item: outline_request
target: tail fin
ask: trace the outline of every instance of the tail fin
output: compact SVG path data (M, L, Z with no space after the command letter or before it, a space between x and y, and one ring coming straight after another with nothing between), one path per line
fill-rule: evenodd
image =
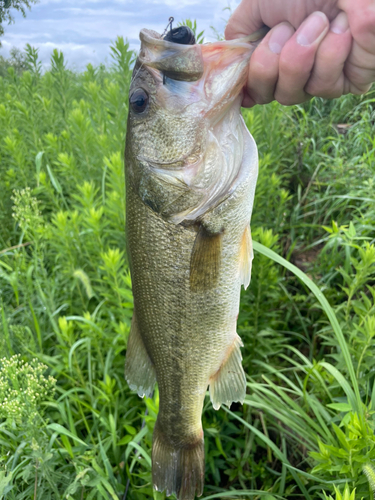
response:
M167 436L163 433L156 422L153 439L152 460L152 466L153 486L158 491L166 491L167 496L171 495L175 493L178 500L194 500L195 496L201 496L203 492L204 480L204 441L203 436L193 443L179 446L175 446L169 441Z

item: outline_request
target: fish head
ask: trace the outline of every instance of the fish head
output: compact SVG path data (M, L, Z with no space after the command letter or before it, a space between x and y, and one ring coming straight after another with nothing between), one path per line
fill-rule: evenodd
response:
M190 155L199 145L195 146L199 134L200 118L190 107L199 102L200 96L194 91L196 82L200 79L203 73L203 63L201 51L199 45L182 45L163 40L158 33L145 29L140 32L141 48L134 69L129 94L129 107L127 141L133 159L155 165L166 165L177 164Z
M240 117L239 111L242 98L242 90L246 82L249 59L255 47L251 40L245 39L204 44L184 45L165 40L156 32L145 29L140 32L141 48L134 69L130 87L126 155L127 177L142 198L152 209L175 222L180 222L188 214L192 218L207 207L207 200L215 194L217 199L217 178L222 172L219 142L233 136L233 128L237 128ZM228 183L233 176L233 167L226 165Z

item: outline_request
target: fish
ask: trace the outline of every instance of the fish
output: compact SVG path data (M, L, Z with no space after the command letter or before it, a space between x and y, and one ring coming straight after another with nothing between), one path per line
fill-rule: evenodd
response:
M261 30L246 38L198 45L185 33L164 37L153 30L143 29L140 33L141 47L133 71L129 94L129 108L125 152L126 204L126 240L134 301L134 310L126 352L125 375L129 387L141 397L150 397L157 382L159 393L159 410L153 433L152 462L153 489L176 495L179 500L190 500L202 495L204 484L204 439L201 418L207 387L214 408L243 401L246 393L246 378L242 365L241 340L236 331L241 286L247 287L250 281L253 255L250 222L258 170L258 154L255 142L245 125L240 109L250 56L265 32ZM187 41L175 44L174 39Z

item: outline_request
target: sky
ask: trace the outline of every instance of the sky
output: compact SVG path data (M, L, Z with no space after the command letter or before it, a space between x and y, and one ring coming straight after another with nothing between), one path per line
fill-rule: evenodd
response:
M209 26L213 26L222 33L230 12L225 7L235 8L240 0L40 0L27 13L24 19L20 13L14 12L15 24L4 26L5 34L1 40L0 56L8 57L11 47L24 48L27 43L39 49L40 58L45 66L48 67L51 53L55 47L63 52L70 68L83 69L88 63L97 64L103 62L110 62L110 44L120 35L128 40L132 49L139 50L139 31L143 28L149 28L162 33L167 25L169 17L173 15L176 23L187 18L196 19L199 31L205 30L205 41L214 41L214 33Z

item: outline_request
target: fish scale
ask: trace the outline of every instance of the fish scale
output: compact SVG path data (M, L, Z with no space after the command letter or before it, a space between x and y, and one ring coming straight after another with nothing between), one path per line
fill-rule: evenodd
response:
M142 396L151 394L156 381L159 388L159 411L154 431L152 459L153 484L155 489L177 495L178 500L190 500L202 494L204 478L204 446L201 416L205 396L208 386L214 408L237 401L243 402L246 390L246 379L241 363L241 341L236 332L241 284L247 286L250 280L252 253L249 225L257 175L257 148L240 115L241 89L246 79L246 66L253 48L247 41L224 42L187 48L164 40L153 32L144 29L141 33L142 47L142 67L136 64L130 91L143 96L139 113L136 102L129 112L125 160L126 172L126 233L134 299L134 313L126 357L126 377L130 386ZM196 159L196 166L185 179L181 179L180 170L191 168L188 151L197 151L197 142L203 154ZM174 56L178 62L178 81L168 87L163 71L172 71ZM210 135L217 139L210 142L216 164L210 164L204 154ZM166 158L172 162L167 175L160 180L160 166ZM232 79L220 81L221 64ZM180 105L174 107L177 95Z

